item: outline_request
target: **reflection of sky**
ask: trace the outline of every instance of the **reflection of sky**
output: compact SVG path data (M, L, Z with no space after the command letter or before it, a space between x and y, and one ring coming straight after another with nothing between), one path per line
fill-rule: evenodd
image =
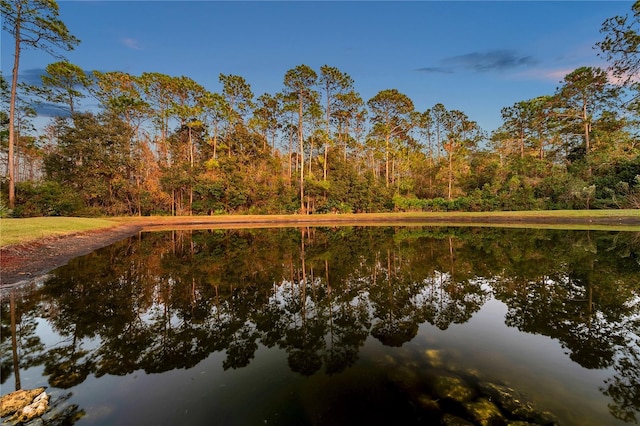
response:
M59 335L52 327L48 320L43 318L36 318L36 327L35 334L39 337L45 348L45 350L49 350L57 346L68 345L73 338L72 331L67 331L69 335L64 337ZM100 347L102 343L100 338L91 339L87 337L76 342L76 345L83 348L82 349L91 351L96 350Z
M438 330L430 325L422 325L419 335L428 335L439 334L436 346L456 355L450 361L464 368L480 371L485 380L507 383L517 389L527 389L527 394L553 412L574 418L576 424L610 424L612 420L607 405L608 401L601 394L598 389L606 379L612 375L612 370L587 370L571 360L566 349L557 341L546 336L522 333L515 328L506 326L504 320L508 307L502 302L492 298L485 303L469 322L461 325L452 324L447 332L438 334ZM580 408L589 400L589 410Z
M180 290L183 281L169 277L166 288L153 279L149 281L152 303L130 306L141 311L133 319L149 325L139 330L150 331L180 326L193 344L203 343L199 336L215 337L217 332L238 326L234 321L244 321L234 336L240 344L255 339L258 348L246 367L224 370L225 363L233 354L213 345L219 351L211 353L193 368L181 368L183 357L158 336L150 347L141 348L149 369L175 368L160 374L147 374L141 370L118 377L107 375L97 379L91 375L82 383L69 390L75 394L72 401L88 411L86 421L97 424L148 423L202 423L213 415L224 424L254 424L281 420L286 409L322 411L323 395L336 395L336 388L346 396L349 388L363 378L387 377L393 368L409 367L415 372L436 370L508 385L522 391L544 409L554 412L569 424L614 424L607 406L611 401L603 392L605 381L616 373L611 369L590 370L571 360L569 350L556 340L541 334L521 333L517 328L506 326L510 316L518 312L518 302L509 310L505 304L493 297L493 288L504 292L505 284L518 285L507 276L455 280L456 274L427 269L405 281L386 280L386 274L379 268L371 267L381 278L374 284L366 263L360 265L363 276L347 275L343 283L332 285L331 300L327 299L327 284L317 275L309 274L306 289L283 278L256 291L265 296L258 304L259 316L242 312L243 297L249 296L250 286L231 294L223 292L219 304L208 300L210 311L203 322L188 322L192 317L179 315L185 308L175 291L171 296L162 290ZM453 319L463 324L447 323L444 330L428 323L421 324L416 337L398 347L384 346L378 338L369 335L361 348L354 342L358 360L343 371L329 375L322 369L308 378L290 370L291 355L307 337L313 346L308 356L318 355L328 370L330 350L351 349L329 345L337 341L321 335L313 336L315 314L322 315L317 324L331 323L332 330L340 334L339 314L361 306L371 326L363 333L370 332L384 320L375 316L382 296L397 294L387 289L399 290L397 311L390 312L409 322L422 311L431 318ZM618 331L626 327L631 334L640 314L623 318L624 324L607 323L608 316L596 307L589 323L582 317L564 321L552 319L566 333L580 337L582 327ZM565 290L549 293L560 303L567 298L584 298L584 287L571 287L573 281L559 273L537 287L510 288L515 294L537 300L539 290ZM47 351L72 345L73 325L61 338L46 320L35 317L36 332ZM262 346L264 317L278 321L285 330L273 349ZM118 373L119 353L107 353L106 346L96 358L105 368L99 371ZM43 366L21 371L24 386L44 385ZM76 349L87 350L99 348L99 339L77 341ZM67 312L45 308L32 311L53 317ZM633 297L626 303L632 311L638 312L640 297ZM214 293L203 286L194 302ZM534 333L546 332L545 323L537 324ZM111 343L120 341L120 336L104 334ZM165 354L172 367L160 364ZM443 361L436 366L431 360L432 355ZM360 321L356 316L344 317L349 321ZM406 293L405 284L416 285ZM348 295L340 294L341 289L352 291ZM104 332L98 327L88 334ZM569 339L573 351L579 346ZM300 312L303 296L306 310ZM622 380L636 377L622 374ZM636 346L627 349L635 355ZM141 362L133 368L146 368ZM172 344L180 345L177 335ZM66 310L76 304L62 305ZM299 326L307 319L307 328ZM118 344L109 349L118 351ZM533 292L519 292L525 288Z
M581 423L578 407L586 400L592 402L583 424L593 423L601 415L602 425L611 420L606 404L597 388L610 375L611 371L587 371L566 357L566 352L558 342L546 336L520 333L517 329L505 326L504 319L508 307L501 302L494 299L487 301L467 324L451 324L449 331L444 332L424 323L416 340L421 341L425 332L431 339L430 346L439 347L446 358L445 364L453 369L482 371L482 379L497 382L505 381L516 388L531 389L528 395L554 413L566 411L566 415ZM172 399L171 394L183 395L177 398L177 405L184 409L185 419L205 414L191 398L195 395L205 395L215 401L225 401L232 406L238 405L238 397L256 392L255 396L283 392L277 387L272 389L274 382L301 382L301 377L289 372L284 351L260 347L249 367L225 372L220 369L226 355L222 353L214 353L198 365L182 374L171 372L160 375L146 375L141 372L125 378L118 385L118 398L128 402L141 392L153 389L148 409L152 411L153 399ZM396 351L382 345L370 335L369 342L360 355L364 363L374 362L377 357L393 357ZM56 334L44 324L37 331L44 333L43 341L55 342ZM428 349L413 341L405 347L418 347L418 356ZM137 401L135 410L147 411ZM310 312L313 306L312 300L307 299ZM217 403L217 408L224 412L223 404ZM243 417L235 413L234 422ZM159 389L172 389L171 393Z
M321 371L308 379L289 370L286 351L278 348L266 348L260 344L248 367L224 371L222 367L227 355L224 351L212 353L195 367L188 369L176 369L159 374L149 374L139 371L120 377L107 375L97 379L91 375L82 383L69 390L75 394L72 401L87 411L86 420L93 424L148 423L179 423L202 424L214 414L222 424L257 424L267 419L276 420L294 405L307 404L306 409L313 412L322 410L322 401L314 401L318 394L334 392L334 387L361 380L360 375L371 375L370 367L391 368L409 364L419 369L429 365L427 353L437 353L442 360L443 369L461 374L479 375L480 379L498 383L505 382L517 389L526 389L525 394L541 407L578 424L612 424L606 400L598 389L611 374L610 370L587 370L570 360L565 349L556 341L546 336L526 334L505 325L506 305L489 296L481 308L464 324L452 324L444 331L427 323L421 325L416 338L398 348L386 347L371 335L360 350L358 363L340 374L328 376ZM45 319L36 318L36 332L47 350L69 342L70 337L62 339ZM300 287L288 284L275 287L271 302L283 307L299 294ZM47 385L42 382L43 366L21 371L24 387ZM85 339L77 345L88 350L99 348L99 339ZM154 305L141 319L152 323L160 306ZM307 299L309 317L314 309L313 300ZM477 282L485 292L491 290L487 283ZM367 294L359 295L367 303ZM172 406L160 406L170 400Z
M44 346L48 349L58 345L61 341L61 337L58 333L54 331L47 319L41 318L36 318L36 328L35 333L40 339Z

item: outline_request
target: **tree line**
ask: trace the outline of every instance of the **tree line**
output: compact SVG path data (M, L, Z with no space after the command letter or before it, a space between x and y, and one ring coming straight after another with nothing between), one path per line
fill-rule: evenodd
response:
M501 109L502 126L489 133L464 113L439 103L424 111L417 111L410 97L394 89L384 89L368 100L362 98L348 73L327 64L316 70L302 63L284 73L281 92L256 95L243 76L219 74L220 93L211 92L189 77L150 72L134 75L120 71L88 72L64 59L49 64L37 88L17 83L21 46L34 47L52 52L70 49L79 43L59 19L57 4L47 0L2 0L3 29L14 36L16 48L11 82L1 79L2 100L3 198L3 215L135 215L168 214L373 212L399 210L492 210L605 208L640 207L640 84L638 80L640 1L632 5L631 15L612 17L602 24L603 41L596 45L611 68L580 67L565 76L557 90ZM37 134L30 123L39 107L57 110L48 126ZM98 108L86 109L87 103L97 103Z

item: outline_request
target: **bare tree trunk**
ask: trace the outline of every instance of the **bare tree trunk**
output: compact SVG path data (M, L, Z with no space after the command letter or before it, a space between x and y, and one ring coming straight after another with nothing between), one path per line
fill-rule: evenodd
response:
M452 196L452 185L453 177L452 156L452 151L453 147L449 152L448 183L448 200L451 200Z
M299 140L300 158L300 191L301 213L306 214L304 199L304 152L303 125L303 107L302 96L303 95L299 94L298 129Z
M9 129L8 154L8 196L9 208L12 209L15 207L15 178L14 161L15 127L15 108L17 97L17 91L18 75L20 54L21 32L21 16L22 2L16 2L16 15L15 44L14 63L12 71L12 81L10 97Z
M389 137L387 134L386 141L385 162L385 170L386 186L388 189L389 185Z
M590 148L590 139L589 135L590 131L590 124L588 121L587 104L585 101L583 104L582 113L582 117L584 124L585 147L586 151L585 156L587 157L589 156Z

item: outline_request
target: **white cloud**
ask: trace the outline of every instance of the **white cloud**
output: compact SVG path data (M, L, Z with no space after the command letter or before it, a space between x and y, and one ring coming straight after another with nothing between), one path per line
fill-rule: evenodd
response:
M554 69L533 69L518 73L514 75L516 78L532 80L538 80L559 82L564 79L565 76L575 70L575 68L558 68Z
M627 74L619 75L615 75L612 70L607 70L607 75L609 82L615 85L621 86L627 83L636 83L640 82L640 75L634 75L636 74L631 75Z
M125 46L131 49L136 50L142 50L137 40L130 38L124 38L120 40Z
M558 83L562 82L562 81L566 75L574 71L577 67L575 68L566 68L544 69L534 69L521 72L512 76L518 79L548 81L552 81ZM633 75L629 76L625 75L619 76L614 75L611 70L607 70L607 75L609 82L615 85L622 85L626 82L640 82L640 76Z

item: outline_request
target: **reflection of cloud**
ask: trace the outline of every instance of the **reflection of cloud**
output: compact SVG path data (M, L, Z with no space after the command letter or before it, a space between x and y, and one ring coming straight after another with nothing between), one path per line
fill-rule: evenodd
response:
M136 50L142 50L137 40L130 38L124 38L120 40L125 46L131 49Z
M534 69L523 72L516 75L516 77L524 79L537 80L552 81L559 82L563 80L566 75L574 71L574 68L560 68L558 69Z
M446 66L418 68L418 71L434 73L453 73L459 70L470 70L476 72L501 71L522 67L535 65L538 61L531 56L523 56L512 50L493 50L485 52L473 52L462 55L454 56L442 59L440 63Z

